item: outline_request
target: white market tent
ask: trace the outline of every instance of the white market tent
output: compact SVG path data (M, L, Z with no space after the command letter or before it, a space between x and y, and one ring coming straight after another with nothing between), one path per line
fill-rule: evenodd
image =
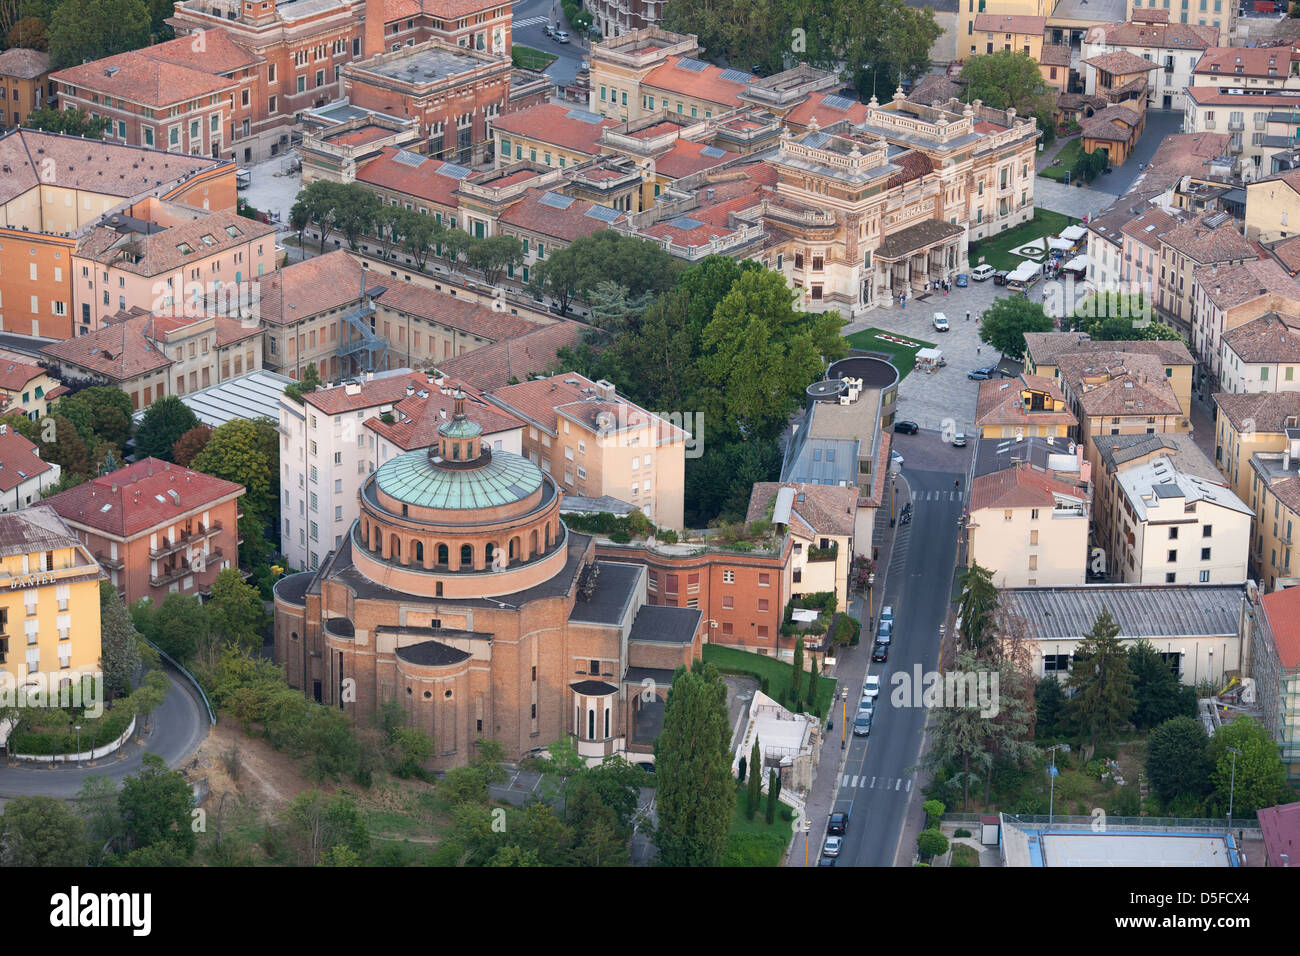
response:
M936 348L920 348L916 354L916 359L917 363L936 362L943 356L941 350Z
M1049 247L1053 250L1060 250L1064 251L1073 248L1074 243L1067 239L1063 238L1051 238L1049 241Z
M1063 267L1066 271L1075 271L1082 272L1086 271L1088 264L1088 259L1087 255L1079 255L1068 261Z
M1007 277L1007 282L1025 282L1039 275L1042 268L1040 264L1029 260L1023 262L1012 272Z
M1060 235L1061 238L1073 242L1077 242L1085 238L1086 234L1085 228L1080 225L1072 225L1063 230Z

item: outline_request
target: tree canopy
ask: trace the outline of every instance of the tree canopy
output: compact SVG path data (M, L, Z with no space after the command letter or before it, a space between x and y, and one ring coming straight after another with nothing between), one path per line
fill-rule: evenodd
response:
M1030 301L1027 297L1016 295L996 299L992 305L982 313L980 327L980 339L1009 358L1018 361L1023 357L1026 347L1024 335L1028 332L1053 332L1056 327L1054 320L1046 314L1041 303Z
M1036 116L1039 126L1049 138L1054 128L1055 97L1053 91L1043 79L1038 62L1021 50L1000 50L993 53L973 56L964 63L960 79L967 84L967 94L970 100L980 99L985 105L997 109L1014 108L1019 116Z
M174 460L173 447L185 433L199 425L199 420L192 410L176 395L166 395L149 405L136 429L135 446L137 460L148 456L168 461Z

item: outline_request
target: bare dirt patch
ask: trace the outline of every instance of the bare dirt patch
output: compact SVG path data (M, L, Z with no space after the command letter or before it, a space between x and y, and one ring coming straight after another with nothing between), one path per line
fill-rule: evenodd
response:
M236 798L248 798L270 811L279 810L303 792L313 789L313 783L300 772L297 762L292 757L275 749L262 739L245 735L237 723L222 717L199 747L193 762L184 767L192 778L207 775L210 801L224 793ZM233 745L238 755L236 776L232 776L227 759ZM332 792L333 785L325 784L320 789Z

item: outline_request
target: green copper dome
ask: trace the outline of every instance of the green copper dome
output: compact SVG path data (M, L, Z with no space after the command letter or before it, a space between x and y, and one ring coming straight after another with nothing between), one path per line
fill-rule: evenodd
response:
M458 416L439 425L438 432L441 437L452 439L471 439L481 435L482 429L480 425L461 416Z
M543 479L541 470L527 459L509 452L494 451L482 465L453 467L432 460L427 449L405 454L384 464L376 472L377 487L393 498L413 506L440 509L475 509L500 506L527 498L541 487Z

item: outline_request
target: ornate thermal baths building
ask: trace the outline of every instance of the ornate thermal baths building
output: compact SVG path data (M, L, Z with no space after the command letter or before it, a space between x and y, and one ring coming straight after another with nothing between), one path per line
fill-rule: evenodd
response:
M697 657L706 625L699 609L647 605L645 566L597 559L591 537L569 531L560 518L560 492L553 479L524 457L490 447L464 412L464 394L457 392L454 416L440 426L437 445L389 460L360 486L360 517L317 570L288 576L276 585L276 655L291 685L363 719L391 700L405 711L412 725L433 735L435 768L463 765L481 739L497 739L512 758L571 734L584 755L595 757L626 751L648 752L661 727L663 702L675 668Z

